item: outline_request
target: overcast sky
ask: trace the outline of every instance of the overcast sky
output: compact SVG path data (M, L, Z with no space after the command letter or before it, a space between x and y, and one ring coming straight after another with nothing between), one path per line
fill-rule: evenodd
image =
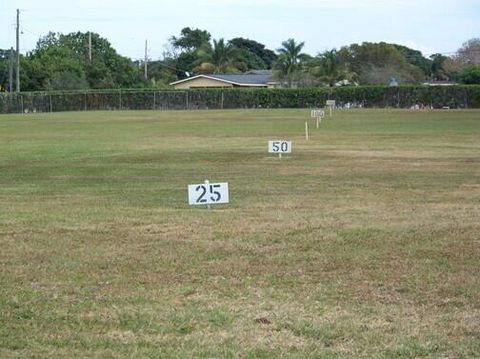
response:
M167 1L153 0L0 0L0 48L5 49L15 45L15 20L17 7L21 12L21 53L34 49L39 37L51 31L64 33L93 31L108 39L120 54L136 59L144 57L144 39L148 39L149 55L151 59L160 59L170 36L179 34L181 29L188 26L209 31L214 38L244 37L258 41L275 51L283 41L290 38L305 42L305 52L314 55L325 50L365 41L374 42L384 41L401 44L420 50L426 55L438 52L447 54L456 51L466 40L480 36L480 0L240 0L171 0Z

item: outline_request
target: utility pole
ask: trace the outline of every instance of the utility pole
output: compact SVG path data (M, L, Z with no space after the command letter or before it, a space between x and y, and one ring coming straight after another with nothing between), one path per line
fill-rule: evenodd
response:
M92 41L91 32L89 32L88 35L88 59L90 63L92 60Z
M17 9L16 26L16 53L17 57L16 72L16 92L19 93L20 91L20 46L19 41L20 43L20 38L19 33L20 35L19 27L20 29L20 24L19 17L20 11L21 10Z
M14 55L14 51L13 47L11 47L9 57L9 93L12 93L13 91L13 73Z
M146 81L148 78L148 64L147 66L148 60L148 55L147 40L145 40L145 51L144 68L144 76Z

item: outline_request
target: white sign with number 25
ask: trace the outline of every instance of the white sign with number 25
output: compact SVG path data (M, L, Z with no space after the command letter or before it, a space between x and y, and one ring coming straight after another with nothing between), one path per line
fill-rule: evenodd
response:
M292 151L292 145L291 141L275 140L277 141L268 141L268 152L271 153L291 153Z
M228 183L204 183L200 184L196 184L188 185L188 197L189 205L205 205L212 204L229 203L229 196Z

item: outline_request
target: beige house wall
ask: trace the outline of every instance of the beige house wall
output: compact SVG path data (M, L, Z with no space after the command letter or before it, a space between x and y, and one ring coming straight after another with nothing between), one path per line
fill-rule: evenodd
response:
M214 87L229 88L233 87L233 85L228 83L211 79L200 77L201 78L194 79L187 81L182 82L175 85L174 84L175 89L180 89L199 88Z

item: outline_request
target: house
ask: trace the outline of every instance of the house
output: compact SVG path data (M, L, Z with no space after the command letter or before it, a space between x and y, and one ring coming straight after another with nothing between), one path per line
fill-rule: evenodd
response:
M208 88L272 88L277 87L280 83L273 81L272 70L254 70L245 73L237 74L202 74L198 75L174 82L170 84L177 89Z

